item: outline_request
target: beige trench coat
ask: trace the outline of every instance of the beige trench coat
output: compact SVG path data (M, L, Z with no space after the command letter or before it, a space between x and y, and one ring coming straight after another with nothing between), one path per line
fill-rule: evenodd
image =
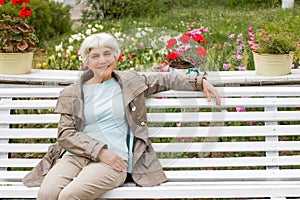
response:
M202 80L200 76L197 77L193 76L168 73L156 73L152 75L141 75L131 70L127 71L113 71L113 76L117 79L121 86L123 94L125 110L125 114L129 125L134 135L133 155L132 164L132 177L136 184L140 186L154 186L167 181L166 177L150 141L148 132L145 102L145 98L155 93L172 89L177 90L202 90ZM62 154L67 150L74 154L88 158L93 161L98 162L98 154L102 148L107 148L105 144L88 136L82 132L84 124L83 104L82 83L93 77L93 71L86 71L78 81L62 90L59 97L55 111L61 114L58 126L58 131L57 142L50 146L47 153L36 167L23 178L24 185L31 187L40 185L44 177Z

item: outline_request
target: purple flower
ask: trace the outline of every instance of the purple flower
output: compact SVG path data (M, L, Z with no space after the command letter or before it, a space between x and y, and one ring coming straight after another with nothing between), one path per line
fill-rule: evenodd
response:
M236 38L235 37L235 34L230 34L228 37L232 39Z
M236 59L239 61L241 61L243 58L244 57L240 55L236 55ZM246 71L244 70L239 70L242 71ZM240 66L239 65L239 67L240 67Z
M246 110L246 108L244 107L236 107L236 112L245 112Z
M252 34L253 28L251 25L248 29L248 33L251 32Z
M240 71L246 71L246 66L239 66L237 67L236 68Z
M237 43L242 43L242 40L241 39L237 39L236 42Z
M294 69L295 67L293 63L291 66L291 69Z
M223 68L224 70L228 70L230 66L229 64L223 64Z

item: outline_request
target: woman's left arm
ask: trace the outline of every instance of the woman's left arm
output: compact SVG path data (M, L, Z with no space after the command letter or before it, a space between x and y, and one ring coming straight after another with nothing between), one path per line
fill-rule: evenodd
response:
M205 78L201 76L196 76L183 74L165 73L154 73L156 74L145 75L141 75L145 78L145 82L148 87L146 91L146 95L149 96L156 93L173 89L174 90L178 90L199 91L203 91L207 97L208 101L211 101L211 95L214 95L216 99L216 104L220 106L220 99L217 91L213 85Z

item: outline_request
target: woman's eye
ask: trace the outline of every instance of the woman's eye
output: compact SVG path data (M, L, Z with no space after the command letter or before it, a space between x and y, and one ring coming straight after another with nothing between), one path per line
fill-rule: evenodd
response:
M91 58L98 58L100 56L96 55L92 55Z

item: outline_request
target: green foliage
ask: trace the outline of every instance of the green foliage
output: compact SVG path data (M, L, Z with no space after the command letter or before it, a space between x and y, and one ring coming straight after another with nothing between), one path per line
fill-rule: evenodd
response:
M86 0L87 9L83 11L83 17L82 22L88 22L96 20L111 19L118 19L126 17L137 17L154 16L160 13L166 12L172 4L172 2L167 0L159 0L161 1L153 0L138 0L140 1L132 0L97 0L99 1L91 0Z
M57 3L52 1L46 2L48 1L36 0L32 0L29 4L32 9L32 16L28 22L36 29L36 33L41 41L47 41L60 36L71 32L72 20L71 22L70 11L71 7L69 6L64 7L62 3Z
M34 35L35 30L24 20L18 17L12 17L8 15L2 15L2 19L0 19L0 31L1 35L0 42L0 53L8 53L29 52L33 52L35 49L35 44L39 41L35 34Z
M281 32L273 31L270 29L266 30L260 30L257 35L257 39L256 41L259 45L259 47L254 51L259 53L274 54L288 54L291 52L295 52L297 47L295 42L289 33L285 32Z
M25 4L32 9L32 17L27 19L28 23L35 29L35 33L40 41L40 46L44 46L46 42L51 40L54 38L58 38L65 34L70 34L71 30L72 23L70 15L70 11L71 7L69 6L65 6L61 3L56 3L52 1L35 0L31 0L30 3ZM15 5L14 7L10 1L0 6L0 13L12 16L19 16L19 10ZM0 19L3 18L1 15Z

